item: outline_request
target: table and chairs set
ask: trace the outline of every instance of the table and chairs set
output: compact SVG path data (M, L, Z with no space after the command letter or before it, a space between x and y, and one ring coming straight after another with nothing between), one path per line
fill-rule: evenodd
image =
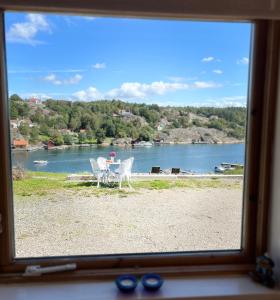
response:
M109 160L104 157L98 157L97 159L91 158L90 162L92 169L93 174L97 180L97 186L99 189L101 183L107 184L111 182L118 182L120 190L122 187L122 183L125 179L127 182L129 187L132 188L130 183L131 179L132 166L134 161L134 157L131 157L122 161L120 159L116 161L112 155Z

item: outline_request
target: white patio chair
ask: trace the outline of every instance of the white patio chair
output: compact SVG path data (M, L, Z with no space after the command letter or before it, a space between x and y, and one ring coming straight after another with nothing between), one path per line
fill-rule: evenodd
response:
M134 161L134 157L131 157L131 158L124 160L123 160L118 168L115 172L117 176L119 183L119 187L121 190L122 186L122 182L123 180L127 180L128 184L129 187L132 188L131 183L130 185L132 167Z
M107 182L108 182L109 171L109 167L107 163L107 161L105 157L98 157L97 159L97 163L99 168L103 173L102 179L104 183Z
M100 181L104 182L104 170L101 170L98 163L95 159L90 159L90 163L92 168L93 175L96 176L97 180L97 187L98 189L100 185Z
M105 171L109 170L108 169L107 161L106 158L102 157L98 157L97 159L97 163L100 170Z

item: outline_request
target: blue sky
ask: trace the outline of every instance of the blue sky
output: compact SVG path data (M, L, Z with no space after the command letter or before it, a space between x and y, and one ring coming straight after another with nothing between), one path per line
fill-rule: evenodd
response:
M191 22L187 21L153 20L69 16L45 14L6 13L6 24L7 56L9 93L16 93L25 98L36 96L44 99L48 98L87 101L99 99L119 99L131 102L156 103L162 105L190 105L233 106L246 105L247 93L251 25L246 23Z

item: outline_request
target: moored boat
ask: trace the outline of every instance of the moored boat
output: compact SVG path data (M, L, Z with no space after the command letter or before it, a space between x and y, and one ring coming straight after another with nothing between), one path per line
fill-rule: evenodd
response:
M49 161L43 160L34 160L33 163L37 165L46 165L48 162Z
M134 143L133 146L138 147L152 147L153 145L153 143L152 142L144 141L140 141L142 142Z

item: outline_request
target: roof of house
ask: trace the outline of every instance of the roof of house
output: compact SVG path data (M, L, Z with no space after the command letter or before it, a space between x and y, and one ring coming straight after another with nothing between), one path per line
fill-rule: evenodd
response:
M27 146L28 144L28 142L26 140L22 139L15 139L13 142L14 146Z

